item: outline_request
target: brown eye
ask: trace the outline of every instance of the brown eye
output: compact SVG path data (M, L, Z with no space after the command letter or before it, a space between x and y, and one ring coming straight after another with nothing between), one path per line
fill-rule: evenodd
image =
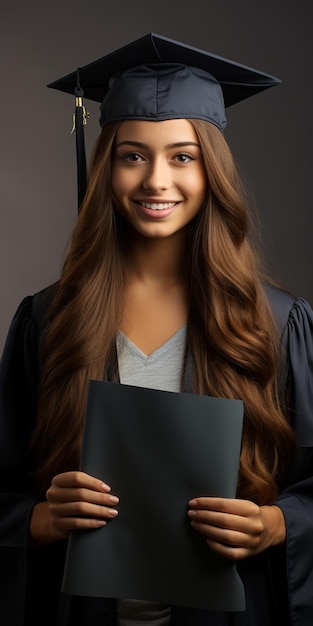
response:
M193 160L195 160L194 157L188 154L184 153L181 153L175 156L176 160L181 163L187 163Z
M143 160L143 157L139 154L135 152L130 152L132 153L128 153L122 156L122 159L131 162L135 162L135 163L140 161Z

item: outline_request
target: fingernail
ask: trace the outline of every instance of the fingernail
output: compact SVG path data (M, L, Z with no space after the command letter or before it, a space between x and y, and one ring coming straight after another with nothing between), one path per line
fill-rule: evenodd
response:
M101 487L104 491L108 492L111 491L111 487L108 485L104 483L101 483Z
M112 496L114 495L110 496L109 495L109 499L111 503L116 504L119 502L119 498L116 496Z

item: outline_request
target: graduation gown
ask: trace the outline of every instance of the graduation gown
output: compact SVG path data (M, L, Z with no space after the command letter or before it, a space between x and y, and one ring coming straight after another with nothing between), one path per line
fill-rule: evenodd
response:
M60 592L66 548L66 540L46 547L31 549L28 540L28 529L31 512L36 501L25 453L35 420L40 369L39 346L44 326L44 312L53 292L53 286L22 300L12 320L1 360L0 378L0 626L30 626L37 622L52 626L115 626L115 601L95 598L72 598ZM285 378L291 397L290 419L297 435L298 453L277 502L284 514L287 532L285 545L268 549L261 554L239 562L236 566L245 586L247 607L245 611L232 614L172 607L171 626L271 626L277 623L294 626L312 626L313 622L313 310L303 298L294 298L271 286L267 292L281 333L284 350Z

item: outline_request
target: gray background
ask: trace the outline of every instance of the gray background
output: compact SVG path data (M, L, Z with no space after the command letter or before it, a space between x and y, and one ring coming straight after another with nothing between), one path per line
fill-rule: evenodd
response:
M0 31L1 60L0 75L1 79L0 254L1 313L0 322L0 354L7 332L9 323L21 299L54 281L58 276L65 248L76 214L75 138L70 134L74 102L69 95L46 88L48 83L151 31L232 59L279 77L282 84L228 110L228 125L226 136L258 206L261 221L266 259L274 275L290 289L313 303L312 265L312 95L310 79L312 75L312 0L208 0L108 1L84 0L68 1L22 0L2 5ZM85 101L91 116L86 131L87 158L98 133L98 105Z

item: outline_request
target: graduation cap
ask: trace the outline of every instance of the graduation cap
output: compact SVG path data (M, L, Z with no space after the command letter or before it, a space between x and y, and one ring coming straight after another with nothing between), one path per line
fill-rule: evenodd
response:
M49 84L48 87L75 95L76 101L74 124L76 131L76 142L78 177L78 202L80 207L86 188L86 166L83 127L86 122L87 116L83 103L83 97L100 103L100 127L114 121L129 120L159 121L179 118L192 119L203 119L213 124L223 131L226 125L225 108L280 83L279 79L244 65L236 63L227 59L154 33L151 33Z

